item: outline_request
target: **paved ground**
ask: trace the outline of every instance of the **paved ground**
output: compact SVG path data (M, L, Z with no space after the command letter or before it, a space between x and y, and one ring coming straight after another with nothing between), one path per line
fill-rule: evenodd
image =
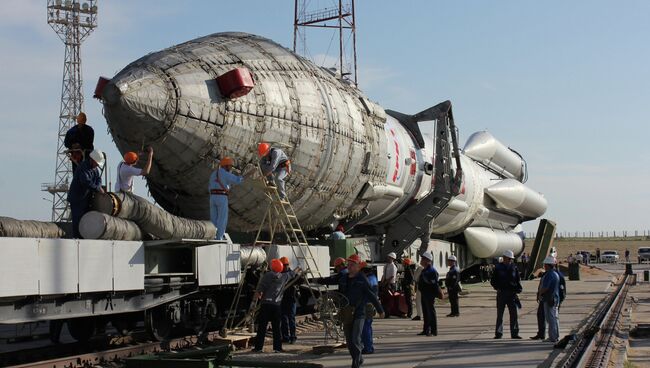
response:
M525 281L522 299L523 307L519 314L521 340L510 340L507 332L503 340L494 340L494 324L496 316L495 293L487 283L466 286L470 293L461 299L461 318L444 318L449 312L449 304L443 303L437 307L439 328L439 335L435 337L416 336L421 329L421 322L397 318L375 321L375 337L376 353L365 357L365 367L430 367L434 366L459 367L535 367L560 350L552 349L552 344L527 339L536 333L536 306L535 297L538 281ZM594 308L610 290L612 274L598 270L582 270L582 281L568 281L568 295L560 314L561 335L567 334L592 312ZM304 351L311 345L322 343L322 332L300 335L300 345L286 345L287 353L237 354L239 358L255 360L307 361L321 364L327 367L349 367L350 360L346 350L341 348L332 354L317 356Z

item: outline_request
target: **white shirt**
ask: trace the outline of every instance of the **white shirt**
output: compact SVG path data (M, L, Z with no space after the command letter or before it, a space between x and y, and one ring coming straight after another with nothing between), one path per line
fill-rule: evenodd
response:
M382 280L389 280L392 276L391 284L395 284L396 280L397 268L394 262L390 262L385 266L383 275Z
M138 176L142 174L142 169L134 167L123 162L118 165L118 171L117 179L115 185L115 190L117 191L132 192L133 186L133 177Z

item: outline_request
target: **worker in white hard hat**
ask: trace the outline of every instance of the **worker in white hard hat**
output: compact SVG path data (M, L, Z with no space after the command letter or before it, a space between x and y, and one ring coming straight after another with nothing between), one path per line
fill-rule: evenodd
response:
M385 319L390 317L389 301L393 294L396 290L397 267L395 263L397 256L394 252L390 252L387 256L387 261L382 278L380 282L380 293L385 313Z
M438 283L439 275L437 271L433 266L433 254L429 251L427 251L422 254L420 263L423 268L417 282L418 288L421 293L421 297L423 318L423 330L417 335L433 336L437 336L437 323L435 307L435 301L436 297L441 298L443 297L442 291Z
M503 262L496 265L494 271L491 281L491 284L497 292L497 316L495 332L495 339L500 339L503 334L503 314L507 305L509 313L511 338L516 339L522 339L519 335L518 317L517 304L519 304L518 294L522 292L519 271L515 264L513 263L514 255L512 250L507 250L502 254Z
M446 316L448 317L459 317L459 294L461 290L460 281L460 270L457 265L457 259L455 255L450 255L447 259L447 265L449 269L446 275L445 284L451 308L451 313Z
M74 172L72 181L69 188L67 199L70 205L73 231L73 238L81 238L79 231L79 224L82 217L88 211L94 193L104 193L102 186L100 169L103 168L105 161L105 154L101 151L96 149L89 153L89 159L82 161Z
M545 276L540 281L540 286L538 290L537 299L542 301L544 306L544 318L548 327L548 339L544 340L546 342L551 342L555 343L559 341L559 330L558 309L560 302L560 277L555 268L556 259L551 256L547 256L544 261Z

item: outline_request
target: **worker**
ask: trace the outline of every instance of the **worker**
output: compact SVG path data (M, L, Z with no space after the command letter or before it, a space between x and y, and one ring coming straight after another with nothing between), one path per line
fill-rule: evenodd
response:
M297 339L296 332L297 295L298 291L296 279L288 281L284 291L281 303L281 321L282 341L294 344ZM283 265L283 274L291 271L289 258L284 256L279 259Z
M346 235L344 233L344 228L342 224L338 224L334 232L331 234L330 239L335 240L344 240L346 239Z
M459 317L459 294L461 290L460 277L460 271L457 265L457 259L455 255L450 255L447 260L447 265L449 268L445 278L445 284L451 308L451 313L446 316L448 317Z
M291 163L285 152L278 148L273 148L267 143L262 142L258 146L258 154L260 158L259 162L261 167L263 176L267 179L270 184L274 183L277 188L281 200L286 199L285 179L291 172Z
M381 292L382 296L382 300L384 304L385 318L389 318L390 314L389 305L389 301L396 289L396 285L397 267L395 261L397 257L394 252L390 252L387 256L387 261L382 278L380 284Z
M555 262L555 258L551 256L547 256L544 261L545 276L540 281L540 286L538 290L537 299L542 301L544 305L544 318L548 327L548 339L544 340L546 342L550 342L557 343L559 340L559 330L558 309L560 302L560 276L554 268Z
M80 112L76 117L77 124L69 129L66 133L64 140L64 145L70 152L73 165L73 172L80 163L87 157L90 152L94 150L94 131L92 127L86 124L87 122L87 117L84 112Z
M373 332L372 325L373 317L371 313L367 313L364 323L362 335L362 339L363 345L362 354L373 354L375 350L373 340ZM372 269L367 262L363 261L361 265L364 274L367 278L371 289L374 294L378 297L378 280Z
M415 284L415 298L416 316L411 319L419 322L423 316L422 307L421 291L420 291L417 283L419 279L420 275L424 268L419 264L415 264L414 278Z
M235 161L229 157L225 157L220 160L218 168L211 173L208 187L210 195L210 219L217 229L215 240L223 240L227 225L228 219L228 197L230 190L233 185L237 185L243 182L245 176L240 176L236 175L231 172Z
M510 331L512 339L522 339L519 335L519 331L517 310L518 294L522 292L518 268L513 264L514 255L511 250L507 250L502 254L503 261L495 266L494 272L491 281L491 285L497 292L497 316L495 332L495 339L500 339L503 334L503 314L507 305L510 318Z
M281 303L283 296L283 290L286 284L300 272L299 268L282 273L284 267L280 259L272 259L270 263L271 269L264 274L257 287L256 292L254 297L261 302L258 314L258 328L253 352L261 352L263 348L265 336L267 331L268 323L271 322L273 335L273 348L274 352L282 352L281 313Z
M345 258L337 257L333 262L334 270L334 274L330 276L321 278L319 279L319 283L326 285L338 285L341 289L341 284L347 276L348 272Z
M418 280L418 288L422 294L421 299L422 303L423 323L423 330L417 335L437 336L437 321L435 307L435 297L442 298L442 292L438 283L439 275L437 271L433 266L433 254L429 251L427 251L422 254L420 263L423 268Z
M74 172L72 181L69 188L67 199L70 205L73 233L73 237L78 239L82 238L79 229L79 224L82 217L88 211L94 193L104 193L101 183L101 174L98 168L102 168L105 162L104 153L99 150L93 150L89 155L89 159L82 161Z
M404 272L401 280L401 284L404 295L405 300L407 307L407 317L412 319L413 307L414 286L415 282L414 273L415 269L414 266L409 258L404 258L402 262Z
M346 340L346 344L352 358L352 368L358 368L363 364L362 349L363 349L362 338L363 327L366 319L366 306L369 302L375 307L379 315L379 319L383 317L383 310L381 305L375 294L372 290L369 282L365 275L361 272L361 260L358 255L354 254L347 258L348 272L346 279L341 284L341 288L340 292L345 295L348 301L348 305L342 310L343 326Z
M149 174L151 169L153 156L153 147L147 147L148 159L143 169L135 167L139 160L139 155L135 152L128 152L124 154L123 161L118 164L117 171L117 179L115 183L115 190L123 192L133 192L133 176L145 176Z

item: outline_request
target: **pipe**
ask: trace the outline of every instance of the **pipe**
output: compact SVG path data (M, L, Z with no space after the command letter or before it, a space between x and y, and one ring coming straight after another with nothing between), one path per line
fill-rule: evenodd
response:
M19 220L8 217L0 217L0 237L23 237L46 238L61 238L65 236L65 232L57 224L50 222L45 222L30 220Z
M96 211L90 211L83 216L80 222L79 230L84 239L96 239L119 240L134 241L143 239L143 234L140 228L134 222L112 216Z
M260 266L265 262L267 257L266 253L263 248L259 247L247 246L241 246L240 249L240 258L242 270L250 266Z
M120 193L112 193L96 195L93 201L92 208L97 211L124 219L132 221L145 233L150 234L157 238L164 239L214 239L216 235L216 228L210 221L194 220L175 216L160 208L143 198L130 193L118 192Z

